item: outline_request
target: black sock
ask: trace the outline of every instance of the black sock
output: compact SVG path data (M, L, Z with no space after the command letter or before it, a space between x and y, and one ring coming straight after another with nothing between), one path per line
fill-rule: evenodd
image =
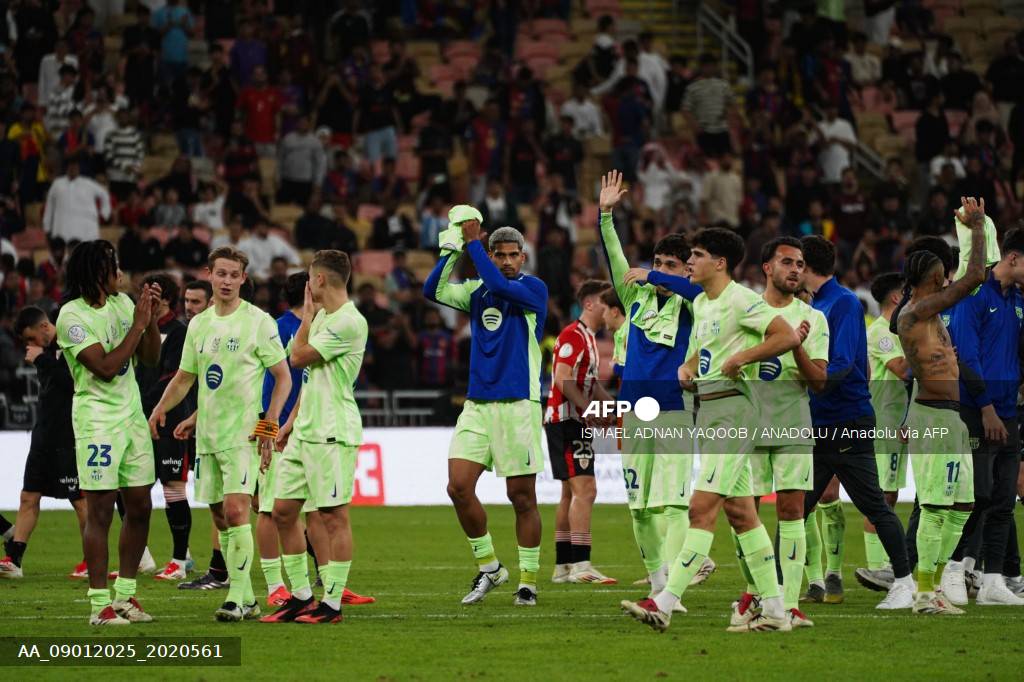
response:
M305 538L306 542L306 550L308 554L312 557L314 564L318 566L319 562L317 561L317 557L312 545L309 540L308 532L304 531Z
M572 546L570 541L558 541L556 544L556 564L566 564L574 562L572 551Z
M172 558L184 560L187 555L190 533L192 522L191 511L187 500L178 500L167 504L165 511L172 537L173 545Z
M211 558L209 572L211 574L219 580L223 580L227 578L227 572L225 560L222 551L218 549L214 549Z
M572 563L577 563L586 561L590 561L591 555L591 544L571 544Z
M10 528L14 525L6 519L1 513L0 515L0 535L5 534Z
M22 562L22 558L27 546L27 543L14 541L12 540L6 544L6 550L8 555L16 566L21 567Z

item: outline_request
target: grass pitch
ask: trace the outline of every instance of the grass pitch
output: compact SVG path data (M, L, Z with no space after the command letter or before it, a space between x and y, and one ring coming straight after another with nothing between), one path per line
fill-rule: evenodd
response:
M354 508L352 514L357 550L349 583L354 590L379 598L373 606L346 607L344 623L328 626L215 623L212 615L227 591L189 592L140 576L138 598L157 621L123 628L90 628L84 582L65 577L81 555L72 512L44 512L25 559L25 579L0 582L0 636L105 637L164 636L241 636L241 667L138 667L20 668L14 679L110 679L114 677L153 680L447 680L738 679L925 680L1020 679L1024 654L1024 608L968 606L965 617L928 617L874 610L882 595L859 587L852 570L863 563L862 518L848 504L844 604L809 606L805 611L818 627L787 633L735 635L726 633L730 602L740 593L740 578L723 518L712 554L720 569L704 584L688 591L683 600L690 614L677 614L668 633L659 635L626 617L617 606L621 599L642 597L645 591L629 584L643 574L625 507L598 505L593 516L594 564L621 582L615 586L553 585L549 582L553 558L553 507L542 507L544 527L539 605L531 609L512 605L517 572L511 508L488 508L498 556L511 569L512 579L476 607L462 607L459 602L476 572L468 546L450 508ZM209 557L209 514L195 509L192 552L203 570ZM169 557L170 541L162 512L153 515L150 546L159 564ZM266 594L257 562L253 572L256 594ZM774 506L762 511L770 530L774 531ZM1024 527L1024 513L1017 509L1018 528ZM910 509L899 509L904 521Z

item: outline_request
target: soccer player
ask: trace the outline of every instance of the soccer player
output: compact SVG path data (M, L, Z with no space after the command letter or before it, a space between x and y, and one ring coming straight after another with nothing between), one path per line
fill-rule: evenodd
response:
M423 285L426 298L469 314L471 329L470 378L465 405L457 423L450 447L448 493L480 569L462 603L479 604L491 590L507 581L510 574L496 557L484 510L475 492L476 484L483 471L493 469L498 477L505 477L507 493L516 515L520 578L514 604L536 606L541 534L541 521L536 504L536 474L544 469L541 435L540 345L547 309L547 288L541 279L520 273L525 260L523 235L512 227L500 227L488 238L489 257L481 239L479 211L467 206L454 208L451 215L480 278L460 283L448 282L464 246L456 242L446 244L440 260Z
M756 501L775 490L779 537L780 565L783 582L783 604L793 627L809 627L814 625L797 607L803 578L806 549L803 510L805 491L812 488L813 440L807 390L822 390L826 381L829 337L827 322L822 314L795 296L803 287L804 262L801 242L794 237L778 237L765 244L760 255L767 282L763 298L771 310L779 314L801 336L801 344L790 352L760 361L754 393L755 403L760 409L757 444L750 458L753 490ZM733 625L741 625L753 619L754 583L734 532L741 569L749 585L734 609Z
M613 355L611 361L612 371L614 375L621 378L626 359L626 349L629 332L629 326L624 307L613 286L605 289L601 295L601 300L605 307L603 317L605 328L613 333Z
M906 445L898 436L908 404L906 382L909 377L909 366L904 355L898 336L889 329L892 315L902 295L903 279L901 274L893 272L879 275L871 282L871 294L879 305L881 314L867 329L867 345L871 400L877 427L885 436L875 439L876 463L880 486L890 507L895 508L899 490L906 485L907 456ZM894 579L887 555L872 524L864 518L864 539L867 568L858 568L855 572L857 580L868 589L886 591L890 588Z
M86 519L86 505L79 488L71 414L74 385L67 363L56 344L56 329L42 309L28 306L21 310L15 322L15 335L27 345L25 360L36 368L40 389L36 422L32 430L30 447L25 469L19 508L11 539L5 543L7 556L0 560L0 578L19 578L23 576L22 559L39 516L41 496L45 495L69 500L77 515L80 533L84 530ZM84 560L72 573L71 577L85 577L87 573Z
M259 616L259 607L252 590L251 567L253 540L249 519L251 500L260 468L268 465L273 445L278 433L278 417L289 391L291 382L283 348L279 342L277 328L270 316L239 296L249 258L242 252L230 246L214 249L209 256L209 271L214 293L213 306L195 316L188 325L180 367L148 419L155 439L169 412L184 399L199 375L203 377L198 390L197 452L195 470L196 500L209 504L220 535L220 545L225 551L230 583L226 600L215 613L216 619L230 623ZM268 410L262 414L262 376L268 368L275 378L274 395ZM257 446L249 439L255 435Z
M612 283L629 319L627 352L618 399L634 405L642 398L654 399L659 407L658 426L681 431L693 425L692 411L686 405L676 377L678 368L685 361L692 323L692 301L702 290L684 277L690 251L682 234L667 235L654 246L653 271L630 269L615 229L613 210L627 190L622 188L622 173L612 170L603 177L600 198L600 233L612 277ZM689 526L688 511L692 470L692 445L681 438L623 438L622 464L634 534L651 586L650 597L664 589L668 570L667 565L681 548ZM644 424L631 411L623 417L623 428L631 435ZM701 567L707 574L713 569L713 564Z
M694 235L690 258L691 281L704 289L693 302L695 324L690 336L687 362L679 368L679 378L684 385L697 386L700 402L696 423L701 466L690 504L690 527L681 550L674 560L665 590L638 603L626 600L621 603L629 615L661 632L669 627L672 612L711 549L717 515L723 509L738 538L745 564L762 599L762 613L739 625L730 625L728 632L787 631L793 629L779 591L772 540L761 523L754 504L750 462L753 440L748 436L728 435L729 430L739 427L757 428L744 417L757 414L747 381L755 378L756 363L779 357L801 345L801 338L786 320L753 291L732 280L731 272L742 261L746 246L733 230L707 227ZM727 433L723 438L708 436L721 429Z
M57 338L76 387L71 409L80 487L87 501L87 516L83 545L89 576L89 598L92 609L91 625L121 625L152 620L136 599L136 576L147 538L151 508L150 489L155 480L154 454L145 421L138 385L132 371L136 359L153 367L159 360L160 337L154 310L160 295L159 287L143 285L137 305L117 290L120 274L114 247L104 239L80 243L71 253L66 266L67 302L61 307L57 321ZM108 533L118 493L124 501L125 511L119 542L119 574L115 582L113 602L108 587Z
M879 485L873 440L867 432L874 428L875 422L867 380L867 341L863 307L855 294L839 284L833 275L835 264L835 246L821 236L808 236L801 239L806 264L805 286L813 295L812 307L824 313L829 325L829 351L828 378L824 390L810 393L811 414L815 432L813 490L805 496L805 516L809 516L829 483L836 476L850 495L856 507L873 525L893 565L894 583L877 609L908 608L912 606L914 585L910 573L903 530L898 517L888 505Z
M291 597L273 614L261 619L265 622L335 623L342 619L341 604L352 561L352 537L347 508L352 497L357 453L362 441L361 419L353 392L367 344L368 324L345 291L352 268L347 254L337 250L318 251L311 262L300 325L291 343L290 366L303 371L303 391L290 419L291 435L276 465L273 516L282 542L284 566L291 584ZM316 605L309 583L305 541L299 522L299 513L309 500L318 510L329 539L328 561L322 602Z
M556 513L556 565L551 582L615 584L616 580L604 575L590 564L591 544L590 521L597 490L594 474L595 457L591 438L585 428L583 413L594 399L605 401L612 400L597 378L600 361L595 334L604 326L605 305L600 298L610 285L605 281L587 280L577 290L577 300L581 308L580 318L562 329L554 346L552 377L544 423L553 477L561 481L562 493Z
M266 601L269 606L277 607L285 603L290 596L282 578L282 566L278 543L278 531L271 516L274 505L273 491L276 468L272 460L271 466L261 472L258 478L256 503L257 513L256 539L262 571L266 582L267 596ZM289 309L276 320L280 343L286 352L301 323L302 309L308 277L307 273L294 273L287 278L285 293ZM281 423L287 423L298 396L302 383L303 370L289 364L291 379L291 387L280 416ZM263 379L263 412L268 410L274 387L273 376L268 372ZM310 506L304 511L315 511L315 507Z
M973 505L973 469L968 430L959 413L959 371L956 354L949 335L939 316L941 312L965 298L985 280L985 236L984 201L964 197L958 218L971 229L971 253L966 273L947 287L943 264L939 257L927 251L913 253L905 264L906 282L902 299L893 314L890 329L897 331L917 383L916 397L909 407L905 422L911 433L908 443L921 510L917 542L918 557L917 588L912 612L922 614L958 614L963 612L935 591L938 566L947 562L958 542Z
M977 597L978 605L1024 605L1024 599L1008 589L1003 573L1013 527L1012 523L1020 461L1020 443L1016 404L1020 380L1019 348L1024 312L1024 300L1018 287L1024 284L1024 228L1016 227L1004 234L1000 258L980 287L953 308L949 330L960 363L968 368L960 377L960 414L970 433L973 454L975 506L958 545L942 575L942 591L952 604L967 604L963 562L967 549L973 544L982 546L978 557L984 565L982 581ZM966 374L977 375L975 381L966 381Z
M192 519L186 493L186 486L189 468L189 450L187 442L178 441L171 437L174 428L195 410L194 402L186 399L168 415L168 425L161 430L161 438L153 442L157 477L161 483L166 504L165 511L172 538L172 556L165 568L154 576L159 580L182 580L186 578L190 556L188 551ZM167 384L179 367L187 326L177 319L174 310L178 302L179 288L174 279L164 273L145 277L144 284L159 284L161 295L154 311L162 341L159 362L156 368L142 368L135 372L140 385L144 413L149 413L159 400Z

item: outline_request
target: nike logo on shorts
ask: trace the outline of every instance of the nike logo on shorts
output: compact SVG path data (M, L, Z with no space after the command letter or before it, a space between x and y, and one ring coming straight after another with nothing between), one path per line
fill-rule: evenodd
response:
M335 482L331 496L332 498L336 498L337 496L337 486L336 482Z
M707 483L711 483L717 471L717 464L716 467L712 470L711 474L706 480Z
M848 447L839 449L839 453L844 453L849 451L852 450L852 446L848 446Z
M241 485L246 485L248 472L246 471L244 475L243 474L243 478L241 481Z

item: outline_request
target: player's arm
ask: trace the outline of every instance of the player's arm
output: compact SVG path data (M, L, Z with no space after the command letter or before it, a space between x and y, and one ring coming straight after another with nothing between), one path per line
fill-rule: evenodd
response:
M777 315L771 321L765 330L764 341L748 349L741 351L726 359L722 366L722 373L733 379L738 378L740 370L746 365L766 359L779 356L798 347L800 343L800 339L797 333L782 316Z
M615 206L628 190L622 189L622 174L614 170L602 177L599 199L600 214L599 219L599 232L611 275L611 281L627 313L635 297L635 286L626 284L625 277L629 266L616 231L612 212Z
M885 369L901 380L907 380L910 373L910 366L905 357L901 356L890 360L885 364Z
M97 340L97 342L81 348L75 353L74 347L71 349L78 361L102 381L108 382L114 379L135 353L150 327L152 312L152 300L148 285L143 285L143 291L139 301L135 308L132 325L119 345L107 353ZM158 330L155 336L158 359L160 338ZM75 326L69 319L68 330Z
M981 360L982 348L981 331L982 317L985 313L986 301L979 295L968 297L957 305L951 320L950 330L956 341L956 350L964 386L980 410L986 439L995 442L1004 442L1008 434L1004 424L995 411L991 394L984 377ZM971 259L976 257L972 250Z
M811 391L816 393L823 390L827 381L828 353L828 343L827 322L820 312L815 311L815 316L808 320L803 320L796 330L801 340L801 344L792 352L799 372Z
M470 308L470 298L473 291L479 286L479 282L451 283L449 279L462 252L460 251L443 255L424 282L424 295L428 299L463 312L468 312Z
M817 393L823 390L827 381L827 370L828 364L827 360L817 359L811 359L801 345L794 349L793 354L799 371L802 377L807 384L810 390Z
M546 286L541 279L532 277L524 278L520 281L507 279L490 259L480 239L467 240L467 250L484 284L491 293L512 303L537 313L545 313L548 298Z
M291 377L287 360L283 359L268 368L267 368L274 380L274 386L269 405L266 411L264 419L274 423L278 422L281 411L291 390Z
M151 433L154 440L159 439L158 428L163 428L166 423L166 414L180 403L186 397L196 378L195 374L179 368L169 382L157 404L154 408L148 420Z
M553 375L553 382L570 402L582 412L586 410L590 403L583 394L576 382L573 376L573 366L567 362L557 362L556 360Z
M985 219L983 198L980 202L973 198L962 198L963 208L956 213L957 218L971 228L971 252L966 271L962 277L940 291L926 297L912 306L908 306L902 311L897 321L898 329L908 329L919 321L926 320L939 314L965 298L985 281L986 241L984 231Z
M303 392L300 390L289 416L285 424L281 426L275 444L277 451L283 451L287 444L300 408Z
M703 290L700 286L692 283L689 278L671 275L655 271L647 271L645 281L655 286L661 286L681 296L687 300L692 302ZM632 273L643 269L634 269L629 272Z

